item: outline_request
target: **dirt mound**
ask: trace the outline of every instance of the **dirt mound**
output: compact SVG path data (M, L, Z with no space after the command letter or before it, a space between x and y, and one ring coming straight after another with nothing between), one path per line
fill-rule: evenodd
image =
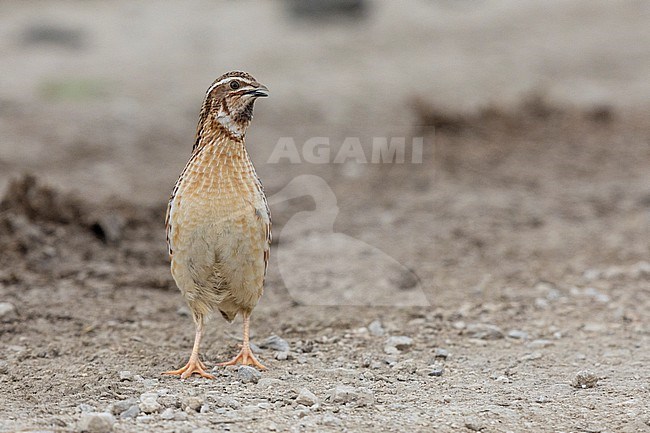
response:
M11 182L0 204L0 247L3 251L0 263L4 269L0 274L0 281L16 283L38 280L53 282L61 278L76 276L86 276L91 272L114 276L127 275L129 266L139 265L139 269L162 266L166 263L161 214L160 209L140 208L117 200L97 205L86 202L71 193L63 193L41 183L35 176L26 175ZM165 277L161 280L156 280L152 285L167 287L169 278ZM118 278L117 282L131 281L142 283L136 271L135 278ZM151 285L152 279L146 279L145 283ZM150 241L159 237L159 242ZM157 272L164 276L166 272Z
M519 129L534 124L567 118L584 119L596 123L608 123L615 119L615 114L612 107L605 105L599 105L586 109L558 105L552 102L542 94L533 92L523 97L520 102L510 107L501 106L496 104L489 104L473 112L455 112L437 106L419 97L414 98L410 104L416 116L416 126L419 132L428 132L432 130L449 134L456 134L466 131L480 131L497 128Z

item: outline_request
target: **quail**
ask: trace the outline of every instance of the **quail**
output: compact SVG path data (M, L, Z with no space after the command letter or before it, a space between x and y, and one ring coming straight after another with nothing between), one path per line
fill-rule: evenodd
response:
M217 311L231 323L239 313L243 318L243 342L240 352L230 361L218 364L222 366L240 364L266 369L256 358L250 348L249 337L250 316L263 292L263 285L269 258L271 235L270 213L264 191L245 146L245 133L252 119L254 103L260 97L268 97L268 89L246 72L232 71L217 78L207 90L200 113L195 140L190 158L173 188L166 214L166 229L172 275L192 313L196 328L194 344L189 361L180 369L163 373L188 378L194 373L206 378L214 378L199 357L199 348L206 317Z

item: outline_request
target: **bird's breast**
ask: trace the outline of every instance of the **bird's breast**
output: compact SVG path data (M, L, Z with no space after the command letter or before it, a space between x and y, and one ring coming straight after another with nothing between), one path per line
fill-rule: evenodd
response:
M250 220L253 227L246 227L246 231L253 230L259 225L261 231L269 219L264 193L253 166L242 144L241 146L226 146L211 148L205 148L193 155L178 181L176 191L170 201L169 216L171 229L170 243L178 245L188 238L190 234L202 227L209 226L218 228L220 225ZM260 224L253 223L261 218Z

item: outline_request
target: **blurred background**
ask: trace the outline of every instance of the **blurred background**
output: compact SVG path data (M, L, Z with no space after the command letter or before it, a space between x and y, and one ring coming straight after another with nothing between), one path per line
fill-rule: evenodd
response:
M129 370L148 379L178 362L192 343L191 319L170 275L164 236L164 215L169 193L190 154L203 93L216 77L232 69L246 70L270 89L270 97L257 102L246 144L273 204L274 240L266 292L253 316L254 340L276 333L289 341L294 351L286 364L264 353L272 368L267 374L293 386L307 386L322 398L330 385L319 382L324 368L355 370L350 383L369 388L387 411L363 408L383 424L401 430L412 421L437 427L466 425L465 414L511 426L513 431L545 430L554 419L568 431L620 431L631 418L646 430L650 417L639 393L648 390L638 375L648 363L650 264L650 1L392 0L145 1L3 0L0 4L0 192L0 332L7 369L0 368L0 417L15 419L17 406L42 426L69 426L79 418L78 400L101 409L117 395L136 397L154 382L115 383L115 370ZM328 137L334 155L346 137L357 137L367 153L373 137L422 138L423 161L381 164L269 161L282 139L293 139L299 151L310 137ZM583 395L557 386L581 368L597 368L606 385ZM206 337L207 360L226 359L232 339L218 319ZM351 431L372 431L349 404L336 412ZM293 419L317 423L316 415L296 415L288 405L272 414L281 431ZM407 351L383 348L384 335L411 336ZM329 310L308 299L318 290L328 295ZM364 376L372 364L373 373L391 378L389 386ZM28 375L51 377L45 385L22 380ZM358 305L420 306L420 308L351 308ZM54 400L35 410L24 401ZM6 431L25 427L19 417ZM431 370L432 352L437 362L444 369ZM597 408L625 407L618 414Z
M589 107L602 104L618 108L647 108L650 92L650 37L647 2L572 1L561 2L407 0L403 2L342 0L329 2L287 1L191 1L185 2L3 1L0 7L0 53L2 57L0 89L0 186L5 186L9 177L25 171L36 172L49 182L95 199L116 193L137 202L155 203L165 199L189 152L204 91L219 74L232 69L247 70L272 90L272 98L259 104L249 141L253 156L266 180L275 169L262 166L280 136L344 135L370 128L375 135L387 134L386 124L404 133L421 121L411 109L414 98L447 110L466 112L488 104L513 105L529 92L539 92L556 103ZM278 179L278 187L288 181L289 177Z

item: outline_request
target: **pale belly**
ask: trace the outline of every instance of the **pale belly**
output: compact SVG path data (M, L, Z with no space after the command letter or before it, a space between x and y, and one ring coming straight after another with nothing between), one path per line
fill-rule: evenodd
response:
M171 216L174 220L170 235L172 240L173 250L171 269L174 279L192 308L204 314L218 309L227 313L253 309L262 294L265 270L265 257L268 253L268 236L269 218L263 196L250 196L242 198L221 197L210 199L203 197L196 197L183 201L183 197L176 203Z

